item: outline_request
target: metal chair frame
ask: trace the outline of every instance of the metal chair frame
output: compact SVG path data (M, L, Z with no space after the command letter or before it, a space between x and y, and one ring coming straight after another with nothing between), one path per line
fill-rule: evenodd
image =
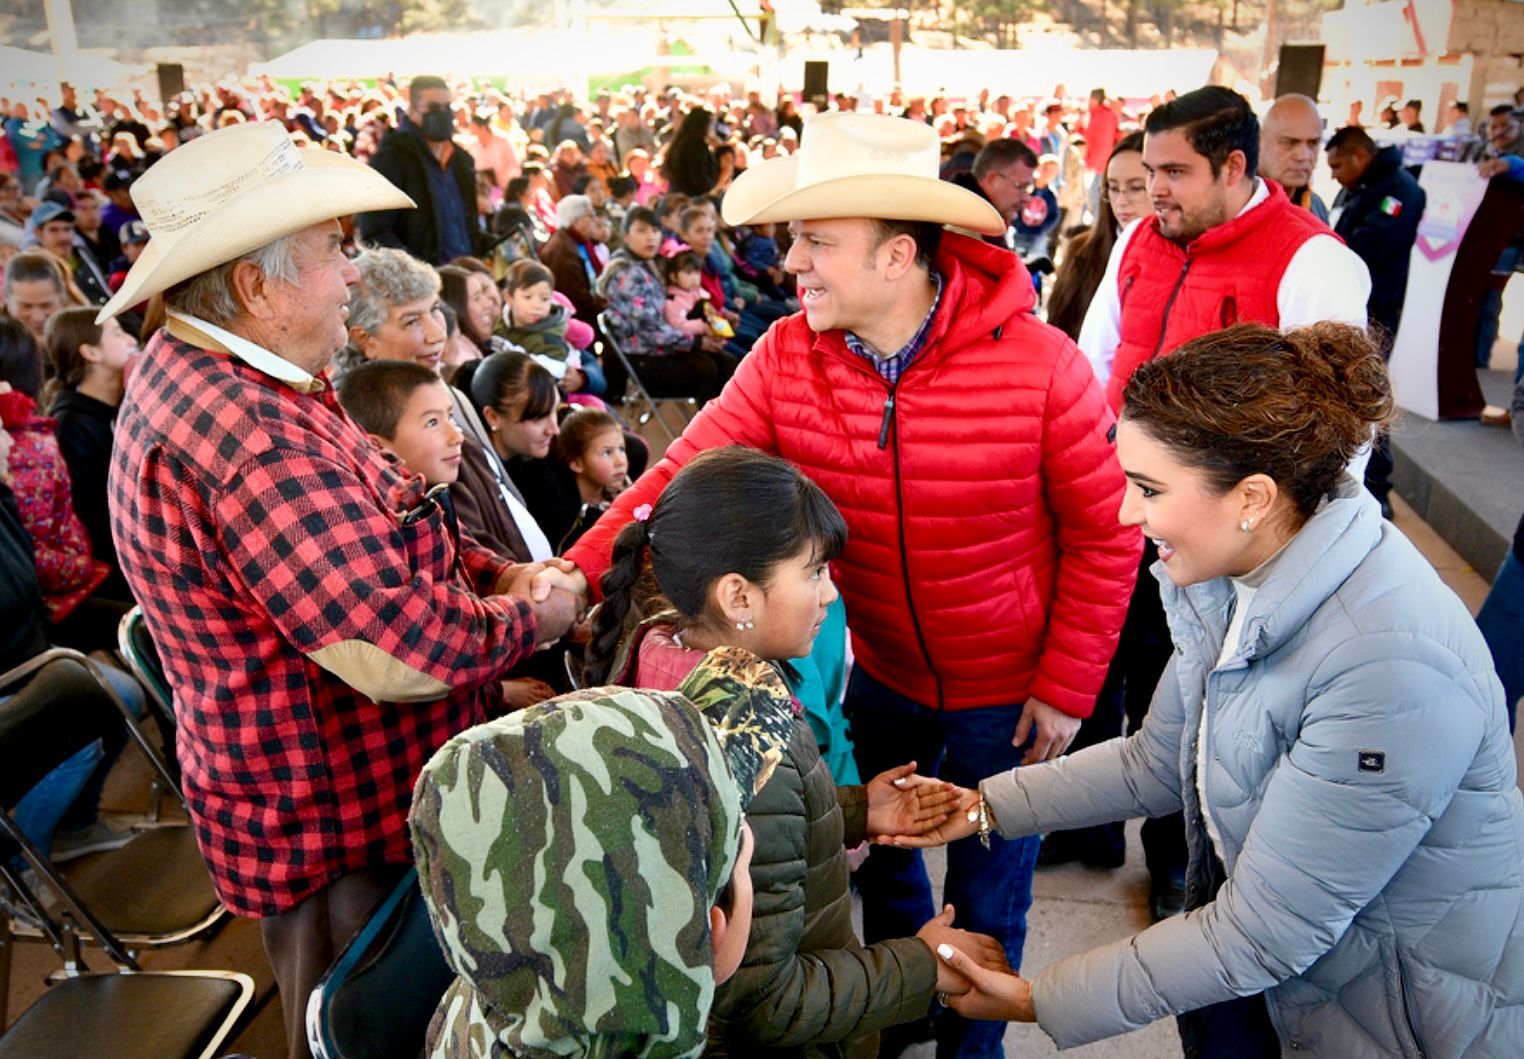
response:
M8 866L0 862L0 877L25 906L35 924L4 919L4 942L8 946L12 940L47 940L63 962L65 973L78 973L80 941L100 946L118 966L129 971L140 969L130 948L172 946L195 938L213 928L229 914L219 902L199 920L165 933L111 932L87 906L67 877L23 834L6 811L0 809L0 832L16 844L30 867L59 897L65 916L56 924L37 899ZM93 660L78 651L55 647L0 675L0 690L23 681L54 661L69 660L82 666L114 705L138 750L146 757L155 776L155 788L172 792L184 808L183 797L163 758L140 729L136 719L99 672ZM0 1014L4 1005L3 989L8 981L8 947L0 961ZM187 827L178 824L159 827Z
M610 313L606 310L597 316L598 333L602 336L605 350L611 350L626 374L626 389L618 399L623 408L635 403L637 408L643 405L644 409L634 418L638 426L652 421L666 436L670 443L678 438L659 411L662 405L673 405L678 407L685 420L690 420L698 408L693 397L653 397L619 343L613 336L609 327ZM631 399L629 391L634 388L635 398Z

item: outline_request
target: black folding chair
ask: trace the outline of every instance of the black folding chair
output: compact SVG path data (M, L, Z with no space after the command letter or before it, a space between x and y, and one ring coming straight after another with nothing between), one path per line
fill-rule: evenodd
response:
M615 397L639 426L653 421L670 441L675 441L677 436L659 412L662 405L677 406L685 421L698 409L693 397L653 397L610 329L610 313L606 310L597 316L598 333L602 336L605 350L612 352L626 376L625 391Z
M310 994L305 1016L309 1043L314 1059L414 1059L423 1052L429 1020L454 977L431 927L415 869L410 869L346 946L342 954Z
M40 908L9 922L9 932L21 940L50 940L68 968L79 965L79 942L99 944L122 968L137 968L124 950L112 951L111 943L139 948L175 945L203 935L221 923L228 915L216 896L191 828L186 824L159 824L141 829L125 846L86 857L61 869L41 854L11 822L0 835L0 863L17 852L6 848L13 842L48 889ZM74 750L90 744L108 725L125 724L133 741L148 760L159 787L180 797L180 790L159 753L89 659L73 650L53 649L0 676L0 694L24 684L14 698L0 705L0 717L12 713L25 716L25 730L9 744L0 739L0 762L27 758L29 742L44 746L57 719L74 717L72 737L84 737ZM7 810L40 779L70 755L65 753L39 772L0 768L6 775L0 790ZM56 940L46 927L49 919L60 923L60 937ZM26 785L12 792L13 776L30 777Z
M39 1059L102 1055L131 1059L210 1059L228 1037L254 993L250 977L230 971L142 972L128 946L17 825L11 813L21 798L52 770L95 740L105 724L118 723L121 707L82 654L61 650L47 653L0 677L0 693L20 685L20 690L0 706L0 896L7 897L8 908L0 914L0 1026L5 1023L14 909L51 945L62 960L61 979L0 1035L0 1059ZM93 973L80 961L77 939L87 934L119 968L115 972ZM11 864L18 854L37 876L35 885ZM118 879L119 887L143 887L150 877Z

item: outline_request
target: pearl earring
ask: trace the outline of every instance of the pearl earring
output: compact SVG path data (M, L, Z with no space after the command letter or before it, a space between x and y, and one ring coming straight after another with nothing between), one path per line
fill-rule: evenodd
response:
M1240 527L1243 532L1250 532L1253 528L1255 520L1253 519L1246 519L1241 522Z
M735 628L739 631L748 631L755 628L754 622L748 619L744 621L738 621Z

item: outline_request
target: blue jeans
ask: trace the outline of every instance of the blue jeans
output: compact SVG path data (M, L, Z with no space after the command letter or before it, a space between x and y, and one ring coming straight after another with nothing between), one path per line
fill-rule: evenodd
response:
M100 796L110 770L125 744L126 732L114 725L111 732L75 753L50 772L19 800L13 811L13 818L21 830L45 855L50 854L54 833L68 815L67 825L76 828L89 826L96 818ZM144 692L130 675L111 666L97 665L104 680L136 717L141 718L146 704Z
M998 706L951 712L926 708L875 681L859 667L854 667L845 701L860 772L865 779L914 758L921 773L941 776L962 786L973 787L985 777L1017 767L1024 750L1010 745L1023 705ZM1026 915L1032 900L1032 877L1040 842L1036 835L1010 842L994 836L987 852L975 838L956 842L948 846L945 902L956 906L955 926L992 935L1004 945L1011 966L1019 969L1026 932ZM921 852L876 846L855 876L863 899L865 940L869 943L913 935L937 912ZM938 1057L1002 1057L1003 1022L967 1021L947 1010L937 1022Z
M579 367L587 380L580 392L601 398L605 394L607 387L606 377L603 369L595 355L587 351L582 351L579 356Z
M1524 653L1519 646L1524 643L1524 564L1511 549L1505 559L1477 617L1477 623L1491 651L1496 669L1504 688L1510 731L1515 729L1517 701L1524 693Z

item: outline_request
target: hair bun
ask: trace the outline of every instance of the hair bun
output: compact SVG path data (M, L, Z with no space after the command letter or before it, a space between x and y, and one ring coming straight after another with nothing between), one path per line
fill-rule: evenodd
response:
M1384 428L1393 420L1395 408L1387 367L1378 340L1365 328L1337 322L1321 322L1283 332L1303 377L1306 397L1315 403L1318 419L1339 436L1351 453L1370 440L1373 429Z

